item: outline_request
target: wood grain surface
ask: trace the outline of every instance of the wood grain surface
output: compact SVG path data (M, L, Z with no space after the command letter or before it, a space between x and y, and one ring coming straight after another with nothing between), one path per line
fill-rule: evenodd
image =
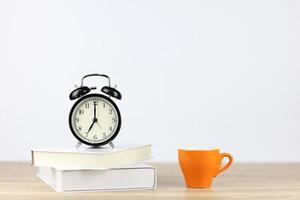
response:
M55 191L36 176L36 169L28 162L0 162L0 200L18 200L22 199L41 200L45 199L58 200L66 199L79 200L98 199L96 200L122 199L137 199L141 200L148 199L181 199L214 200L225 199L223 200L234 199L240 200L261 199L279 199L300 200L300 163L236 163L226 172L215 178L212 189L189 189L185 187L184 181L177 163L147 163L156 167L158 171L158 185L156 190L136 191L112 192L88 192L84 193L74 192L59 193Z

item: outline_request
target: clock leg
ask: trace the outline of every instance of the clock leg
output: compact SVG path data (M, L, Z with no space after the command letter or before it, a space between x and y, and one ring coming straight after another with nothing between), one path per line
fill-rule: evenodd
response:
M112 141L111 140L108 144L112 147L110 148L114 148L114 145Z
M79 148L81 146L82 142L78 141L76 145L76 148Z

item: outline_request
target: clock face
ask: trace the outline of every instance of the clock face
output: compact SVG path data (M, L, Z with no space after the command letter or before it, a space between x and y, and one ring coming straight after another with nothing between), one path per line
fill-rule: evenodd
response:
M120 114L118 109L114 102L109 98L105 96L98 94L90 94L78 100L74 105L71 111L69 119L69 123L73 134L77 139L86 144L93 145L101 145L105 144L115 138L120 128L121 122Z

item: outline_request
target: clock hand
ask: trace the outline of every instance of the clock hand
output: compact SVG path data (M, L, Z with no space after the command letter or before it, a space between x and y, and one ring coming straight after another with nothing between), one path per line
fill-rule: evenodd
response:
M100 129L102 129L98 122L95 123L99 126Z
M94 101L94 121L96 118L96 101Z
M96 117L96 101L94 101L94 115L93 122L89 128L87 133L89 133L95 123L99 124L96 122L98 121Z
M92 128L95 122L94 120L93 122L89 128L88 132L86 133L90 133L89 132Z

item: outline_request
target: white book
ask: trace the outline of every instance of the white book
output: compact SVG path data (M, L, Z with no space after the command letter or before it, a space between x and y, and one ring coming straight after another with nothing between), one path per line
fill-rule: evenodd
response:
M89 148L61 148L39 149L32 150L32 165L37 166L64 168L83 169L107 169L124 165L127 165L146 160L152 158L151 145L133 145L131 146L117 146L114 148L109 147Z
M57 191L59 192L76 191L111 191L136 190L155 189L156 185L156 181L157 177L155 168L144 164L136 164L130 166L103 170L97 169L68 169L48 167L38 167L38 171L37 176L41 178L45 182Z

